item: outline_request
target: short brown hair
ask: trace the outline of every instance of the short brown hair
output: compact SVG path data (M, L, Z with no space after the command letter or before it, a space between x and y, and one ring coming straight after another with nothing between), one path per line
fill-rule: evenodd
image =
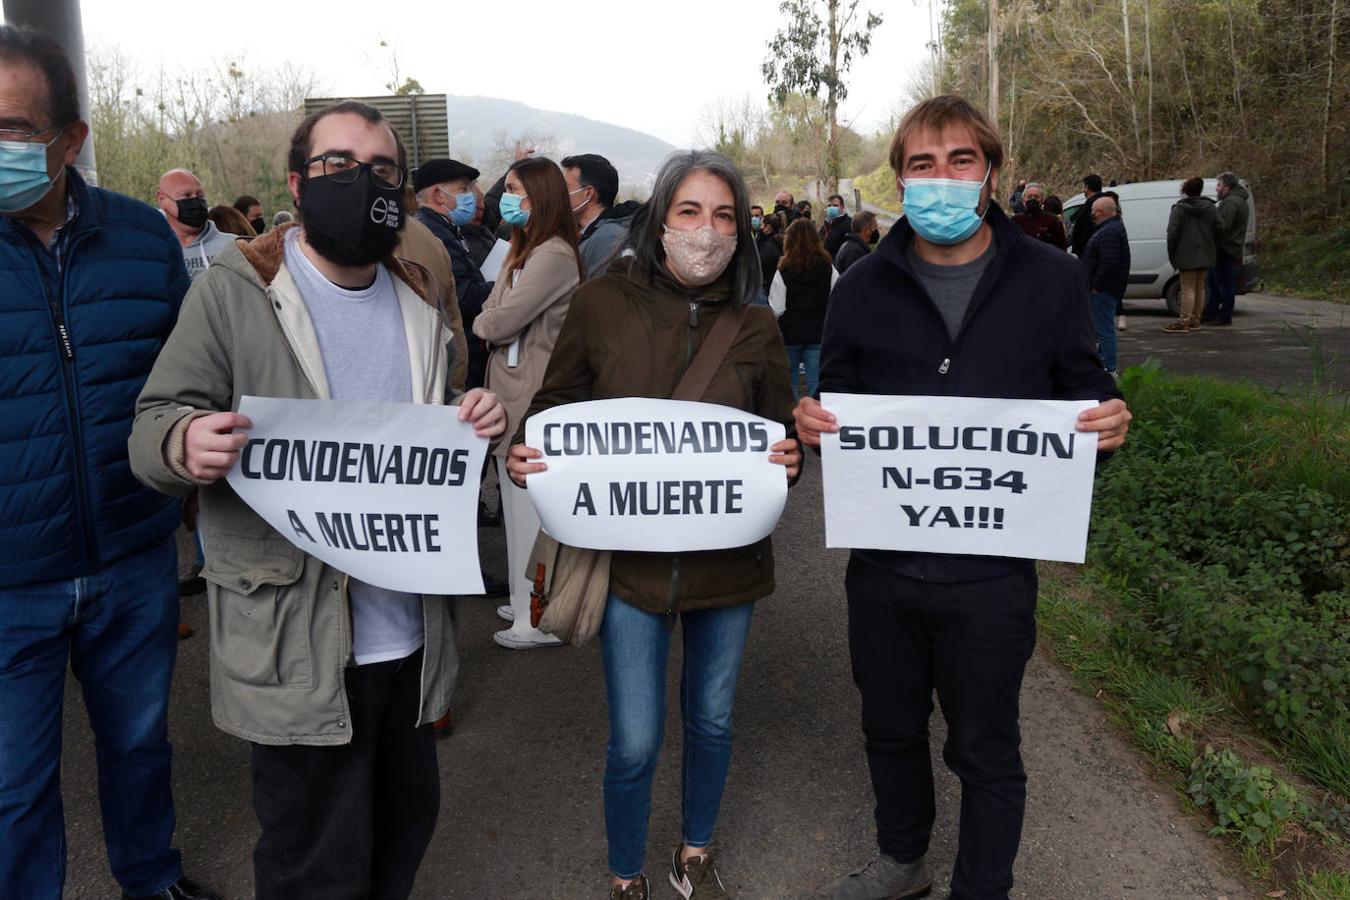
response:
M384 124L394 136L398 149L397 163L406 171L407 166L406 151L396 131L377 108L356 100L345 100L330 104L306 117L297 127L292 137L288 155L288 170L304 176L307 172L306 161L312 157L312 132L316 124L323 118L337 114L356 114L370 124Z
M1183 182L1181 189L1182 193L1188 197L1199 197L1203 190L1203 179L1199 177L1192 177Z
M906 141L920 130L929 129L939 133L952 126L963 126L971 131L987 161L993 169L1000 169L1003 161L1003 146L997 130L984 113L958 95L948 94L929 98L910 109L903 118L891 142L889 153L889 163L898 176L903 172Z

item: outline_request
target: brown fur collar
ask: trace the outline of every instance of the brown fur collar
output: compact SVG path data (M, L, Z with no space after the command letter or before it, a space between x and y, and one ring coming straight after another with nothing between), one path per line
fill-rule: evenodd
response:
M240 240L236 242L242 254L253 268L264 287L270 285L275 278L284 259L284 234L291 229L301 227L299 223L290 223L278 227L252 240ZM432 289L433 278L425 268L414 262L391 255L383 261L393 275L406 283L429 306L439 309L440 304Z

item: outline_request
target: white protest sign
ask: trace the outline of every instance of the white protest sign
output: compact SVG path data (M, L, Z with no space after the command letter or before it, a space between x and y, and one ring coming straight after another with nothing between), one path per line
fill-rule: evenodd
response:
M787 490L785 467L770 462L770 447L785 437L785 426L733 408L713 404L648 398L621 398L562 405L526 420L526 445L541 451L549 470L528 477L528 492L546 532L563 544L590 549L671 552L734 548L754 543L772 532L784 508Z
M820 404L837 417L840 431L822 436L823 470L827 546L1029 558L1082 563L1085 555L1097 445L1096 433L1075 431L1077 414L1098 404L1094 401L1013 400L925 396L880 396L825 393Z
M493 246L480 268L480 272L486 281L496 281L499 277L511 247L510 243L499 238Z
M471 424L459 421L457 407L356 401L294 400L245 396L238 410L254 424L237 465L228 473L229 484L248 505L294 545L355 579L390 590L435 594L480 594L484 590L478 556L477 511L479 480L488 441L475 435Z

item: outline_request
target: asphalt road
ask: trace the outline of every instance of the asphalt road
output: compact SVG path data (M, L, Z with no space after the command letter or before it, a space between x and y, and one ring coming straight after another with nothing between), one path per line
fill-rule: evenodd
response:
M845 642L842 582L846 553L824 549L818 465L813 464L792 494L776 539L779 590L758 607L740 681L735 756L717 836L724 879L736 897L799 898L833 876L865 862L872 853L871 799ZM606 732L605 701L597 647L513 653L493 645L496 600L460 599L462 665L454 735L439 742L443 800L438 829L419 875L418 898L581 898L606 896L605 853L600 789ZM1075 691L1064 671L1038 653L1023 684L1022 717L1030 796L1014 897L1059 900L1098 898L1238 898L1252 895L1232 871L1233 863L1107 723L1097 703ZM183 600L183 617L200 633L181 644L171 708L179 845L190 874L232 900L252 895L251 850L255 836L246 745L212 727L208 707L204 599ZM1158 330L1170 320L1162 304L1128 303L1128 330L1120 335L1122 367L1156 357L1170 370L1243 378L1286 391L1302 391L1314 382L1314 347L1320 346L1326 375L1343 389L1350 384L1350 307L1251 294L1240 299L1234 327L1173 336ZM93 743L73 679L67 693L63 772L69 847L68 897L118 897L104 854L97 801ZM648 859L658 896L675 896L661 876L678 835L679 729L674 672L679 663L678 643L673 658L665 757L656 777ZM941 713L934 714L934 764L940 798L930 858L944 884L954 856L959 790L940 759ZM504 571L501 532L482 531L484 560Z

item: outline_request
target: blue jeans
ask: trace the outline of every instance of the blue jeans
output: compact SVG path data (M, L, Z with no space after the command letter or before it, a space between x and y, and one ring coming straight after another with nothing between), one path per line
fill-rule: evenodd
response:
M801 395L798 389L798 375L800 366L805 363L806 395L814 396L817 390L819 381L819 367L821 346L817 344L810 345L790 344L785 347L787 354L790 382L795 399L800 399Z
M1091 295L1090 307L1091 317L1101 358L1105 369L1109 371L1116 371L1117 364L1116 310L1120 299L1108 293L1095 291Z
M176 550L170 540L116 561L95 575L75 579L0 588L0 897L59 898L67 864L60 782L63 696L68 662L79 682L95 738L103 829L111 870L124 891L134 896L154 894L182 877L180 854L169 845L176 825L171 793L167 711L170 681L176 655L178 611Z
M604 802L611 873L623 879L641 874L645 857L652 781L664 735L667 660L673 629L668 617L644 611L610 594L600 632L611 727L604 779ZM753 612L753 602L734 607L682 613L684 658L680 692L684 734L682 782L683 843L697 848L710 845L730 763L732 746L731 722L738 671Z
M1215 266L1208 271L1206 282L1206 303L1202 319L1223 322L1231 322L1235 304L1237 271L1241 263L1220 255Z

